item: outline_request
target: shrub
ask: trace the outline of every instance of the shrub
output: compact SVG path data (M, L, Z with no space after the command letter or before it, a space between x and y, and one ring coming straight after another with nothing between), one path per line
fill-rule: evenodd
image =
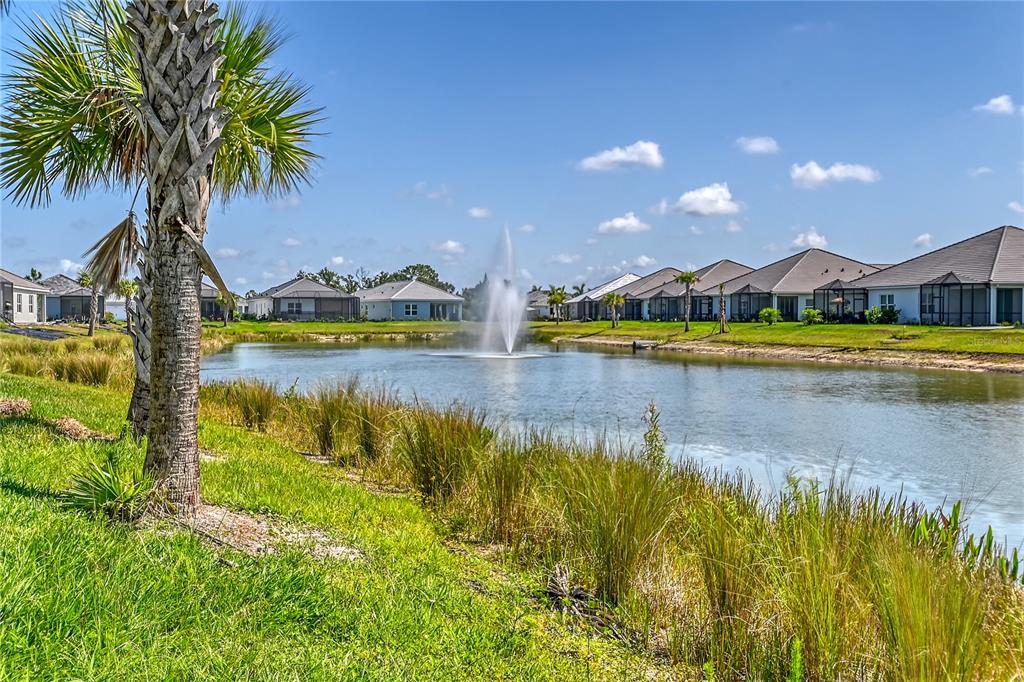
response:
M456 404L439 411L420 407L403 424L401 430L401 446L414 486L425 500L434 503L445 503L462 487L471 471L486 453L494 434L487 425L484 413Z
M50 364L56 378L62 380L70 382L96 386L103 386L109 383L113 375L115 367L115 359L108 354L96 351L83 351L75 353L68 353L54 357Z
M760 310L758 314L758 318L761 323L772 325L783 320L782 312L776 308L768 307Z
M870 324L879 324L881 320L881 313L882 309L878 306L873 306L865 310L865 320Z
M476 487L477 499L480 506L483 534L489 540L499 542L507 546L518 546L530 526L529 496L536 478L536 471L533 459L535 451L532 443L539 443L539 439L532 437L510 437L502 438L493 450L490 457L480 467Z
M396 418L399 413L396 400L384 388L376 392L359 395L355 400L355 409L354 420L356 440L359 457L362 464L373 464L383 459L391 449L397 432Z
M879 306L873 306L865 311L865 318L868 323L873 324L896 324L899 319L900 311L893 308L882 308Z
M825 320L821 311L811 307L808 307L803 310L801 321L806 325L822 324Z
M264 431L280 402L276 383L271 382L260 379L242 379L233 383L227 395L229 403L233 403L238 408L242 422L245 427Z
M31 352L17 352L8 354L4 358L4 364L9 373L28 376L52 375L52 371L45 357L42 357Z
M113 352L121 349L126 337L119 334L107 334L94 337L93 342L95 349L108 352Z
M91 462L84 471L74 476L68 490L61 495L61 501L67 507L94 514L102 514L115 521L131 521L140 517L145 510L151 489L151 481L142 475L138 467L127 461L136 452L130 451L133 446L123 445L109 448L102 463Z
M350 423L357 395L358 379L353 379L345 383L319 383L300 407L303 420L319 455L323 457L335 457L337 452L337 443L341 430Z

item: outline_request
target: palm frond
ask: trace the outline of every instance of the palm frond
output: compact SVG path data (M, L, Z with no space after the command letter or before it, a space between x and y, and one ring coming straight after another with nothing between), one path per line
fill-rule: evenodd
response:
M121 282L138 258L140 237L134 212L129 212L128 216L116 225L84 254L89 259L85 267L96 279L100 288L109 293L117 293Z

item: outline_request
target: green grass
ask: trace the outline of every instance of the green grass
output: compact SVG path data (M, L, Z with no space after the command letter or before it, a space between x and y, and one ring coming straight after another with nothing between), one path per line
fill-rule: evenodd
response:
M282 322L268 321L235 321L225 327L219 322L203 322L203 332L205 337L223 337L240 341L261 341L294 342L326 340L358 341L399 339L419 340L471 333L476 324L468 322L428 321L385 321L381 322L341 321Z
M1024 329L1005 328L989 329L892 325L804 325L797 322L768 325L759 323L730 323L728 334L717 335L717 322L691 322L691 332L683 333L683 323L669 322L623 321L618 328L612 329L609 322L564 322L558 325L550 322L531 322L529 328L538 340L547 341L568 337L605 338L616 340L646 339L666 343L679 343L695 341L730 344L759 344L798 347L828 347L863 350L905 350L962 353L1024 355Z
M310 463L273 438L203 417L200 443L223 458L202 463L203 494L207 501L322 528L333 538L364 551L366 561L317 560L296 551L254 558L210 546L191 533L133 529L64 508L56 498L88 464L102 462L115 444L69 442L54 435L43 420L71 414L92 428L116 434L123 420L128 396L114 391L0 374L0 395L31 399L33 415L0 424L0 679L350 679L354 680L459 679L636 679L651 663L611 644L580 639L530 603L515 573L499 572L478 557L449 552L430 515L408 496L377 496L336 476L338 470Z

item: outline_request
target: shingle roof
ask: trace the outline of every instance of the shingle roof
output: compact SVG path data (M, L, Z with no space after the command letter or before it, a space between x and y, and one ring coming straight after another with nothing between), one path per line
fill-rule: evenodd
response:
M281 298L286 297L327 298L351 298L352 294L347 294L326 285L304 277L297 277L293 279L264 291L257 298Z
M45 286L41 286L40 283L33 282L4 269L0 269L0 279L8 282L14 286L20 288L35 291L42 293L48 293L49 291Z
M536 290L528 293L527 296L527 307L547 306L548 292L543 290Z
M58 274L42 280L38 283L49 290L49 292L56 296L91 296L91 290L81 285L73 279L62 274Z
M695 271L699 279L691 291L691 295L712 287L717 291L717 286L723 282L753 271L750 267L728 259L724 259ZM685 285L674 280L663 285L655 286L636 294L635 298L646 299L658 297L665 297L669 298L683 296L686 289Z
M630 283L640 279L640 276L633 273L626 273L610 281L589 290L568 300L567 304L575 304L587 300L599 300L606 294L616 290Z
M652 287L661 286L674 280L682 271L673 267L665 267L622 286L615 290L615 293L625 296L634 297L638 294Z
M856 284L863 287L914 286L929 283L951 274L963 283L1024 283L1024 229L1014 226L1002 226L897 264L859 279Z
M878 271L873 266L819 249L808 249L725 282L724 293L729 294L743 292L787 294L811 292L822 285L837 278L850 280ZM719 287L715 286L701 290L706 295L716 295Z
M448 302L463 301L462 297L449 293L418 280L404 280L406 281L390 282L377 287L356 291L355 295L364 301L421 301Z

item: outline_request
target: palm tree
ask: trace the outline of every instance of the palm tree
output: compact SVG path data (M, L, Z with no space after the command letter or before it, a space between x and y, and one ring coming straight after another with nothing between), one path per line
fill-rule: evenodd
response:
M118 283L116 293L122 297L125 301L126 323L126 331L131 336L133 335L132 322L132 310L135 306L134 299L138 291L138 286L135 281L127 279L121 279Z
M555 315L556 327L560 322L562 305L564 304L567 298L566 290L564 286L558 287L551 285L547 292L547 301L549 306L553 307Z
M574 297L582 295L586 290L586 283L579 283L573 286L572 291L572 296Z
M130 188L145 182L147 207L143 238L139 240L140 274L139 310L150 316L148 384L151 413L145 467L168 510L190 516L200 502L197 435L200 323L199 300L201 270L216 270L201 243L207 230L207 213L214 194L224 201L241 194L284 194L309 180L316 156L307 146L320 110L301 106L308 90L285 75L271 74L267 65L284 40L278 26L267 19L251 19L235 8L219 19L217 6L208 1L132 0L126 9L113 0L88 0L89 6L67 6L53 22L25 25L23 41L13 50L3 125L0 181L16 204L47 204L53 182L67 195L77 198L96 185Z
M96 319L98 314L98 280L87 270L83 270L79 273L77 281L82 287L90 289L90 304L89 317L88 336L95 336Z
M700 279L694 271L685 271L676 276L675 281L684 284L685 288L684 295L685 299L684 328L684 332L689 332L689 324L691 315L692 293L692 288Z
M605 295L602 300L602 303L610 308L612 316L612 327L614 328L618 326L618 311L621 306L624 305L625 300L622 295L613 292Z
M223 314L223 326L226 327L228 326L229 317L234 304L234 295L225 296L223 292L218 292L216 303L222 308Z

